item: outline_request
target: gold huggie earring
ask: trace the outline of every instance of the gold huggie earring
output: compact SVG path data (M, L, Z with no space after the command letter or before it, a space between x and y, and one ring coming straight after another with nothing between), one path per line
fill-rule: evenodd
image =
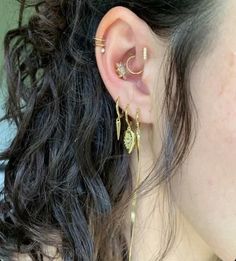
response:
M120 97L118 95L118 98L116 100L116 110L118 117L117 115L116 124L117 136L117 140L121 139L120 138L121 124L120 118L121 119L123 117L123 113L121 114L120 115L119 108L119 101Z
M124 140L124 144L129 154L131 153L135 145L136 141L136 136L134 132L132 131L131 126L128 119L128 111L129 103L126 107L125 112L125 119L127 123L128 126L126 131L125 132Z
M105 52L105 46L104 42L105 44L105 39L95 37L93 38L95 41L94 45L98 47L103 47L101 49L101 53L104 54Z
M126 67L129 72L134 75L137 75L142 73L143 71L143 70L136 72L132 71L129 67L129 62L133 57L134 59L135 55L131 55L133 56L130 56L126 62Z
M141 139L140 131L140 127L139 118L140 110L138 107L136 114L136 138L137 154L138 160L139 162L139 158L140 144L140 137Z

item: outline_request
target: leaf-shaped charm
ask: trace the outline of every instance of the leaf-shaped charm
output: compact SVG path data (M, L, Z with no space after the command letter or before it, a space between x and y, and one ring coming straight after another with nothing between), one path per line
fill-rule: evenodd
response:
M135 133L131 130L132 129L128 127L128 128L125 132L124 140L124 144L129 154L131 153L134 147L135 143Z

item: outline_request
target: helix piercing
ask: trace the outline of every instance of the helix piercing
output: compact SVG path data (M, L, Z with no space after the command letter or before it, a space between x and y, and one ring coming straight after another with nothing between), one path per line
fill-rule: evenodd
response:
M104 42L105 44L105 39L96 37L93 38L95 42L94 43L95 46L98 47L102 47L101 50L102 55L104 52L105 54L105 46Z

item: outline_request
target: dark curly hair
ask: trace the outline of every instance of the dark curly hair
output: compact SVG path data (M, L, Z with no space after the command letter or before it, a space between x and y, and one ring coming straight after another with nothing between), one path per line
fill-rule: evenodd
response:
M127 260L128 249L124 234L125 213L134 192L130 168L130 157L125 151L122 141L116 141L115 122L116 114L114 102L104 86L96 64L93 40L98 24L103 16L110 8L119 5L129 8L145 21L158 36L170 42L166 72L166 84L163 108L166 125L163 147L154 169L150 172L149 179L142 183L139 189L146 187L145 193L163 182L167 182L184 159L191 141L193 104L191 98L188 78L193 64L203 51L207 50L213 27L215 1L205 0L31 0L21 0L19 24L17 28L9 31L4 39L5 65L8 93L5 105L6 114L0 121L7 120L17 126L17 133L8 148L0 154L0 160L6 161L4 188L1 193L0 212L0 257L4 260L13 260L16 253L24 253L30 256L32 260L41 260L46 254L43 246L54 246L64 260L98 260L102 261L115 260ZM174 233L169 227L165 249L159 253L157 260L162 260L170 247ZM24 15L27 8L35 10L29 17ZM170 215L170 221L174 228L174 216Z

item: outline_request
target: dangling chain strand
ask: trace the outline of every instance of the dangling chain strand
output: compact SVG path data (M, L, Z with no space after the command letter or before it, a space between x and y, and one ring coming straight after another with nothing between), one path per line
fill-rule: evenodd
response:
M134 227L136 219L137 202L137 191L135 191L134 194L134 199L132 201L131 218L131 239L129 251L129 257L128 261L131 261L132 255L132 248L133 244L134 236L135 227ZM140 181L140 175L139 160L138 162L138 174L136 180L136 189L139 185Z

